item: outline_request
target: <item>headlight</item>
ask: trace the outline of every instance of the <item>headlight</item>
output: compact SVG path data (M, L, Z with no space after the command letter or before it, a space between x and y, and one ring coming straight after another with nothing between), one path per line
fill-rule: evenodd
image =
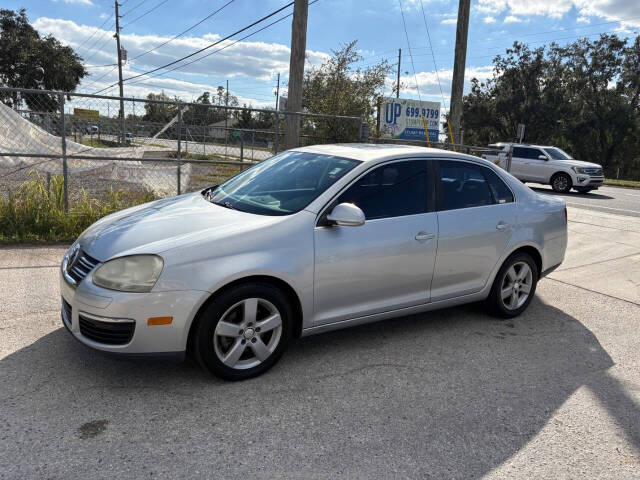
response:
M585 168L581 167L580 167L575 166L571 167L574 171L575 172L579 174L585 174Z
M143 293L151 291L157 280L163 268L163 261L159 256L153 255L134 255L117 258L109 261L98 268L93 274L93 283L101 287L117 291Z

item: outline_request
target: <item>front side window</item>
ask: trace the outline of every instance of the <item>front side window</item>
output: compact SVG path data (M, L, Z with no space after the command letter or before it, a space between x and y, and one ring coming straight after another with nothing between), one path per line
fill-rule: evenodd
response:
M544 149L548 156L549 156L554 160L566 160L571 159L571 156L562 150L558 148L552 147Z
M363 210L366 220L404 216L427 212L427 163L423 160L414 160L391 163L376 168L359 179L343 193L339 197L336 203L353 203Z
M353 168L361 162L356 160L307 152L287 151L273 157L232 178L208 194L208 199L213 203L229 208L261 215L286 215L300 211Z
M469 163L453 161L440 161L440 175L441 197L442 201L441 210L450 210L464 208L474 207L493 204L493 200L489 185L486 180L481 171L481 167Z

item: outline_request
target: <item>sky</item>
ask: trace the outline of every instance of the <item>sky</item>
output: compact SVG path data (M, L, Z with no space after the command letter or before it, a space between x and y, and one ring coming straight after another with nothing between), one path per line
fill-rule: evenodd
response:
M458 2L454 0L316 0L309 8L307 39L307 68L322 63L332 51L353 40L357 40L362 59L358 66L366 67L386 58L396 69L398 49L402 49L402 97L436 101L448 109L452 72ZM600 32L616 33L623 37L639 35L640 27L640 0L472 0L467 54L465 91L469 91L469 80L473 77L483 79L491 76L492 57L505 51L516 40L536 47L555 42L564 44L582 37L596 38ZM289 17L232 45L234 41L292 12L291 6L264 22L188 60L150 75L126 81L124 85L125 96L143 97L161 91L188 101L229 82L229 89L241 102L257 107L274 106L277 74L281 74L281 92L286 93L291 24ZM121 0L122 46L128 51L128 60L122 71L125 79L161 66L215 42L289 3L285 0ZM114 31L114 3L107 0L3 0L3 7L15 10L24 7L32 25L43 35L52 35L75 50L84 60L90 75L84 78L76 91L117 95L117 76ZM392 75L388 80L386 95L391 95ZM195 25L192 29L177 39L172 38ZM406 22L406 35L401 14Z

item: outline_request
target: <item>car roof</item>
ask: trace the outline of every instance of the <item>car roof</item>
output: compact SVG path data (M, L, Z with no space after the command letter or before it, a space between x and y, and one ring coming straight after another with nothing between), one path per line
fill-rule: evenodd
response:
M297 151L331 155L357 160L364 162L395 158L414 156L445 157L456 157L477 160L479 158L447 150L407 145L379 144L353 144L327 144L304 147L293 149Z

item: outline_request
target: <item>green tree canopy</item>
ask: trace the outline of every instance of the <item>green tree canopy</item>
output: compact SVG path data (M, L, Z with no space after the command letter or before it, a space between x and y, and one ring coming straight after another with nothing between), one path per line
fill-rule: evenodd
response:
M374 65L363 68L355 65L363 58L356 49L357 41L353 41L332 52L332 56L322 64L306 71L303 84L303 106L308 112L350 116L359 116L373 125L377 98L381 96L387 76L392 71L387 61L383 60ZM355 136L354 130L360 127L353 122L333 120L307 120L303 126L304 130L312 132L314 142L327 141L352 141Z
M472 78L472 92L464 98L462 123L467 143L478 144L512 140L515 136L518 122L526 125L526 140L532 143L552 144L568 150L575 158L602 164L609 176L619 173L628 178L640 178L640 36L631 44L615 35L602 35L596 40L581 39L565 46L553 45L532 50L526 45L516 42L505 54L495 57L493 77L484 82Z
M35 89L74 91L81 80L87 73L82 63L82 59L69 46L65 46L52 36L41 37L35 29L30 25L24 8L17 12L5 9L0 9L0 82L1 86ZM0 94L0 99L12 106L19 106L24 101L29 109L41 111L52 111L58 108L58 99L49 95L17 94Z

